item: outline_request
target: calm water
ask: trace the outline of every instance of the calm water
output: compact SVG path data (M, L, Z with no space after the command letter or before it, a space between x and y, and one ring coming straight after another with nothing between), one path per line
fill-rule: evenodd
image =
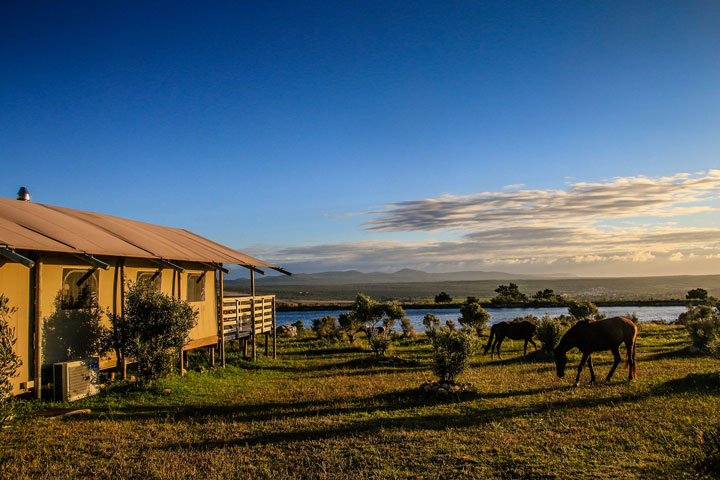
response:
M623 306L621 307L599 307L600 312L609 317L635 313L641 321L651 321L656 320L667 322L676 320L679 314L687 309L682 306ZM568 313L566 307L555 307L551 308L489 308L485 309L491 314L490 324L502 321L510 321L519 316L533 315L540 317L546 313L552 316ZM277 312L277 325L283 325L290 324L302 319L306 328L311 328L313 319L329 315L337 316L342 313L346 314L347 310L327 311L316 311L290 312ZM460 315L459 309L407 309L406 314L413 324L416 331L424 331L422 320L427 313L432 313L439 317L442 323L450 319L456 321ZM394 328L399 329L399 324Z

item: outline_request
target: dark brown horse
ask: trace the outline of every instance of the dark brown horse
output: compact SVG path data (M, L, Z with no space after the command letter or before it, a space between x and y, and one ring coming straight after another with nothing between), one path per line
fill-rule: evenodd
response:
M590 384L595 382L595 376L591 354L598 351L610 350L614 357L614 363L607 376L606 381L608 383L621 360L619 350L620 344L624 342L626 347L626 363L628 367L628 381L637 378L635 352L638 328L630 319L624 317L614 317L597 321L583 320L579 321L564 334L554 351L557 375L563 378L567 360L566 353L573 348L578 347L583 354L582 358L578 366L575 387L579 385L580 374L587 361L591 376Z
M529 321L515 322L504 321L494 324L491 328L490 336L487 344L484 350L484 355L491 349L491 359L494 359L494 354L496 349L499 358L501 358L500 350L502 342L506 337L515 340L525 340L524 347L524 355L526 354L528 341L537 349L537 346L533 340L536 330L536 326Z

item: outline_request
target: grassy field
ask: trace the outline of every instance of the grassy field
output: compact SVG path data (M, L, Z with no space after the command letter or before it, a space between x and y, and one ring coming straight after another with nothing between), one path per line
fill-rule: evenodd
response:
M430 366L431 349L425 337L396 342L390 360L374 360L365 345L327 344L310 337L281 341L278 361L263 358L255 364L241 360L237 352L230 352L228 369L209 369L202 353L191 358L196 370L183 377L171 377L141 390L136 384L118 385L93 398L72 404L93 409L91 414L54 420L26 416L0 432L0 475L4 478L344 478L591 478L595 479L695 478L690 465L702 431L720 421L720 362L710 357L688 353L689 340L681 326L642 325L638 343L639 380L628 384L620 367L612 384L587 385L587 370L580 388L571 388L573 371L563 379L556 378L553 365L537 353L521 359L521 342L505 342L502 362L478 356L460 380L473 383L477 391L441 398L421 393L417 387L432 377ZM596 369L602 377L609 367L610 355L596 357ZM574 368L580 356L571 354L569 368Z

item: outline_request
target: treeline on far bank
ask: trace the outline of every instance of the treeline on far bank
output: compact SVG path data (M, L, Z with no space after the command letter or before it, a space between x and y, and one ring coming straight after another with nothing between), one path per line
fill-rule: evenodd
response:
M433 301L407 302L399 302L404 309L425 309L429 308L456 309L469 302L479 303L483 308L530 308L553 307L566 307L576 299L555 293L552 289L542 289L531 295L524 294L515 283L510 283L506 285L499 285L494 291L498 294L490 299L481 299L475 296L468 296L464 298L454 298L444 291L437 294ZM625 300L613 299L602 299L592 300L596 306L687 306L715 299L704 288L694 288L687 292L684 299L629 299ZM344 310L348 308L348 303L330 302L310 302L302 303L278 302L277 311L284 311Z

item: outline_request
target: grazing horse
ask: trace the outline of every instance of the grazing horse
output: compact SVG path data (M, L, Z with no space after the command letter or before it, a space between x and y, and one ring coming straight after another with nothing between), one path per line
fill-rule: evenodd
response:
M355 333L364 332L367 336L368 340L370 340L372 336L378 335L382 335L387 329L383 326L375 327L377 326L371 326L366 324L360 327Z
M598 351L611 350L614 357L614 363L607 376L606 381L608 383L621 360L619 349L620 344L624 342L626 347L626 363L628 367L628 381L637 378L635 353L638 328L630 319L623 317L614 317L598 321L584 320L579 321L564 334L554 351L555 360L558 377L563 377L567 360L566 353L573 348L578 347L583 355L577 370L577 374L574 385L578 386L583 366L587 360L591 376L590 384L595 382L595 376L591 354Z
M528 341L534 346L537 351L537 346L533 340L536 330L536 325L528 321L514 322L505 321L494 324L491 328L490 337L484 351L486 355L489 349L491 352L491 359L494 359L494 354L496 349L499 358L501 359L500 348L505 337L515 340L525 340L523 356L526 354Z

